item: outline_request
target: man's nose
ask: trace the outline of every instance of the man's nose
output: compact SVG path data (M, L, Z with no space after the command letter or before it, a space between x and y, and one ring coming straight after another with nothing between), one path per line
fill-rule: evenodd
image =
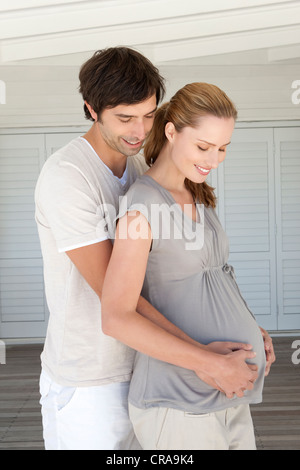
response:
M144 140L146 136L147 132L146 127L144 122L136 122L133 131L133 135L140 141Z

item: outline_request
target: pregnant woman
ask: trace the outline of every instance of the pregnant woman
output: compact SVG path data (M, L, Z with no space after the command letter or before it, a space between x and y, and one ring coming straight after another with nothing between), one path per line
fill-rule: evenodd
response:
M217 379L215 384L200 380L194 371L137 352L129 396L129 408L136 435L143 449L185 450L190 449L255 449L255 439L249 405L261 402L266 363L263 338L255 319L241 295L235 279L233 268L227 264L229 253L228 239L215 213L216 200L213 190L204 180L225 158L237 115L236 109L226 94L214 85L193 82L179 90L172 99L158 110L144 150L145 157L150 169L134 183L122 201L113 252L105 282L102 301L104 318L126 315L141 294L146 299L171 322L200 344L207 345L217 342L240 342L251 344L256 355L250 362L258 367L258 377L252 386L232 394L225 393Z

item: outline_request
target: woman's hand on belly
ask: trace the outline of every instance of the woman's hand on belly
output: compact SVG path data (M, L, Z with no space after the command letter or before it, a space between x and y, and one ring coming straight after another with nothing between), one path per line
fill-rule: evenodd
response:
M273 345L272 340L268 332L261 327L259 327L263 337L266 357L266 363L265 376L267 376L268 375L270 371L271 365L275 362L276 358Z

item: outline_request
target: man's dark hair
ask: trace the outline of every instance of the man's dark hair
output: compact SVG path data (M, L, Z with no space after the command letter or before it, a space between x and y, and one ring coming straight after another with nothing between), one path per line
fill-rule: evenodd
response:
M106 108L110 108L115 107L121 104L135 104L143 101L155 94L158 104L165 94L164 80L159 73L158 69L145 57L135 50L125 47L114 47L97 51L94 54L87 62L82 65L79 75L80 85L79 90L82 95L84 100L93 108L99 118L102 111ZM86 105L84 105L85 117L90 120L94 120L93 119Z

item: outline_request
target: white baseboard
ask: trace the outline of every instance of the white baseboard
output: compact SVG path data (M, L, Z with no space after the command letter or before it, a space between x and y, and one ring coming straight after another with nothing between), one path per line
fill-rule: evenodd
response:
M21 345L40 344L44 344L45 340L45 338L1 338L1 339L7 346L10 345Z
M2 338L0 339L7 345L21 345L40 344L44 344L46 338ZM300 335L300 330L288 330L274 331L268 330L268 334L269 333L271 337L299 337Z
M286 330L274 331L270 331L268 330L269 335L272 337L296 337L300 336L300 330Z

